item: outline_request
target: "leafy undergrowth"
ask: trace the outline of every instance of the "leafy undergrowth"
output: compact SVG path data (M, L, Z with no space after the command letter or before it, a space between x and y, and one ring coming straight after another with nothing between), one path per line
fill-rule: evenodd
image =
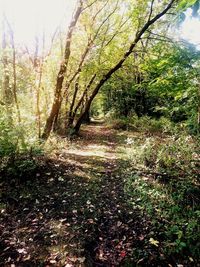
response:
M180 196L176 194L175 189L170 182L158 182L158 177L144 172L149 171L144 164L143 152L134 164L129 152L134 153L132 141L136 142L138 150L140 146L137 141L141 135L129 138L127 143L127 133L111 130L102 125L90 125L82 133L82 137L71 143L61 138L57 141L57 145L50 140L48 151L50 155L38 158L26 165L27 159L20 163L24 170L23 174L14 179L10 172L1 178L1 207L0 230L1 234L0 247L0 266L7 266L49 266L179 266L198 266L197 250L192 252L193 247L198 248L198 240L193 231L197 234L198 228L196 223L199 216L196 197L187 194L186 203L180 203L185 191L180 185ZM182 205L186 208L182 214L177 205ZM153 163L152 172L159 173ZM169 233L170 226L179 226ZM184 228L182 227L191 214L191 216ZM196 184L196 176L191 173ZM177 246L171 244L179 241ZM178 182L175 188L179 188ZM170 208L174 206L174 211ZM28 171L25 171L27 165Z
M200 195L199 180L200 172L198 140L195 140L188 136L183 135L178 136L146 137L136 136L127 138L127 147L123 149L126 154L126 158L129 162L129 165L125 172L125 190L129 196L129 201L134 208L138 208L143 213L149 217L152 223L152 236L149 241L159 249L160 255L171 256L178 258L181 256L185 261L185 267L192 263L197 267L200 254L200 233L199 229L200 215Z

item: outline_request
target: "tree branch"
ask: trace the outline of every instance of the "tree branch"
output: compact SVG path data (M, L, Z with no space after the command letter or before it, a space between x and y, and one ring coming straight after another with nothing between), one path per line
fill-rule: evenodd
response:
M149 28L152 25L163 16L167 13L168 10L170 10L173 4L176 0L171 0L169 4L164 8L162 12L158 13L155 17L147 21L140 31L137 33L135 39L131 45L130 44L129 50L128 50L117 64L107 72L99 82L93 91L83 112L77 121L77 122L74 128L76 130L74 131L79 131L81 125L86 113L89 111L91 103L99 91L100 89L104 84L112 75L114 73L119 69L121 68L123 64L133 51L135 47L140 40L143 35Z

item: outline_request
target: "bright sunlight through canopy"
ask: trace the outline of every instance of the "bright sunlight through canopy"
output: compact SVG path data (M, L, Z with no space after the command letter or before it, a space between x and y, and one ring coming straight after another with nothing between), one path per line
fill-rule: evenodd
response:
M190 8L186 13L185 11L186 18L181 27L180 36L181 38L186 40L192 43L198 47L199 49L200 47L200 35L199 31L200 27L200 22L199 18L195 18L191 16L192 12L192 11Z
M77 0L14 0L0 0L0 9L1 23L3 18L4 14L14 30L16 42L30 46L33 43L35 36L41 36L45 31L45 36L47 39L51 37L59 25L67 26L69 24L76 1Z
M12 26L15 33L15 38L17 43L21 43L30 47L33 43L36 36L39 37L45 32L45 38L48 40L53 34L58 26L67 27L71 18L73 10L75 6L76 0L16 0L0 0L1 20L2 22L2 17L5 15L9 22ZM192 11L188 11L186 14L186 19L183 24L180 31L180 38L187 40L196 45L200 46L200 36L199 32L200 26L200 22L198 19L190 17Z

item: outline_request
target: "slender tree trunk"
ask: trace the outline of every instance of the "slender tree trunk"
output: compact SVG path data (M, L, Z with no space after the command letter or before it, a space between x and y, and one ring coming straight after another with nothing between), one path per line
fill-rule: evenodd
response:
M17 80L16 63L16 50L15 46L14 33L12 28L8 20L6 19L7 24L9 29L9 33L11 41L12 53L13 58L12 59L13 76L13 81L12 92L14 99L15 104L17 112L18 121L20 124L21 120L21 117L19 105L18 101L17 90Z
M69 127L73 127L72 126L74 122L74 120L78 110L81 106L81 104L83 104L85 96L86 96L88 91L91 87L96 77L96 74L94 74L88 84L83 92L81 97L78 102L73 112L72 111L71 119Z
M17 94L17 81L16 66L16 54L15 47L13 44L13 93L15 101L16 108L17 110L18 121L20 124L21 120L21 117L19 104Z
M83 118L83 123L88 124L91 122L90 115L90 111L86 111L88 112L85 114L84 120Z
M73 110L75 103L76 98L79 88L79 78L77 78L77 80L75 84L75 87L73 96L71 104L69 110L67 117L67 123L66 127L70 127L72 125L73 121L73 116L72 118L73 114Z
M45 54L45 34L43 31L43 37L42 52L42 56L39 58L38 63L35 67L36 68L36 73L37 75L37 71L39 75L38 80L38 84L36 86L36 115L38 127L38 137L41 138L41 117L40 102L41 86L42 82L43 70ZM36 58L35 56L36 60L38 58L38 50L39 50L38 46L38 42L36 40L36 52L37 54L35 54ZM38 68L37 67L38 64ZM52 42L53 44L53 41ZM49 53L50 55L50 52ZM38 69L38 71L37 70Z
M60 69L57 76L56 86L55 90L54 99L49 117L47 118L45 127L42 135L42 139L46 140L49 136L54 122L55 118L58 113L60 106L61 95L64 78L65 73L66 73L70 56L71 52L71 41L73 32L80 15L81 15L82 10L83 2L82 0L79 0L79 2L75 13L73 17L70 25L69 28L66 41L64 57L63 63L60 65Z
M12 107L13 97L12 92L10 86L10 80L9 67L7 51L7 44L6 35L5 24L5 20L4 18L2 26L3 30L2 41L2 54L3 72L2 89L3 103L5 103L6 111L8 120L11 125L12 123Z
M93 91L86 105L84 110L77 121L76 125L75 125L74 129L76 133L79 131L80 127L83 122L86 115L90 108L92 102L95 97L98 93L100 89L105 83L106 81L110 79L113 73L114 73L121 68L123 64L126 60L132 53L137 44L140 40L141 38L144 34L149 28L152 25L163 16L171 9L173 4L176 0L171 0L164 10L151 19L151 16L149 16L148 20L142 28L137 34L134 41L130 46L128 51L127 51L119 62L111 69L107 72L99 82ZM150 14L152 14L152 10L151 9Z
M42 79L43 69L43 58L42 58L40 63L39 72L39 76L38 83L36 89L36 113L38 128L38 137L41 138L41 118L40 101L40 95Z

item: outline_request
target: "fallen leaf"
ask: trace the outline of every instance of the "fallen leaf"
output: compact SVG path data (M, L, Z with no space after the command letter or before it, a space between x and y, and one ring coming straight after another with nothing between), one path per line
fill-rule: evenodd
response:
M88 222L91 224L95 223L94 222L94 220L92 219L88 219Z
M51 265L52 264L56 264L56 260L50 260Z
M121 251L120 255L123 259L126 255L126 251Z
M142 260L143 262L145 258L142 258L138 260L137 263L138 264L142 262Z
M158 247L159 241L156 240L152 238L150 238L149 241L151 244L156 246L157 247Z
M120 227L122 224L122 222L118 221L117 223L117 227Z
M77 259L80 263L84 263L86 259L85 257L81 257Z
M189 257L189 259L191 262L195 262L194 261L192 257Z
M139 238L140 241L143 241L144 240L144 236L142 235L140 235Z
M16 250L19 252L17 253L23 254L21 253L27 254L26 250L24 248Z

